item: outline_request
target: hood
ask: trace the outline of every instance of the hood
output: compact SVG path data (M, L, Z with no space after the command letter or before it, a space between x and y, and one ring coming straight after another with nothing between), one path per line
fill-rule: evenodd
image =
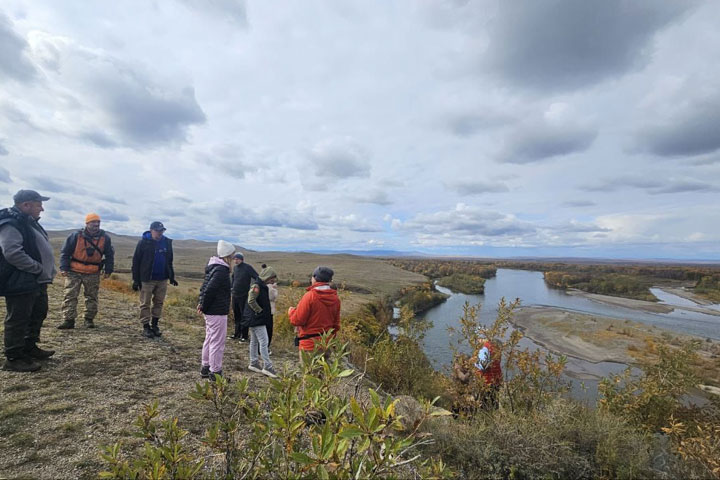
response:
M152 240L152 235L150 230L148 230L144 232L142 236L143 239ZM164 235L160 238L166 238Z
M208 262L208 266L217 265L225 266L225 267L229 268L229 266L225 261L220 258L216 256L212 256Z
M331 306L336 305L339 301L338 295L336 290L330 287L330 285L326 283L318 283L313 286L309 287L308 290L313 292L317 298L326 306Z

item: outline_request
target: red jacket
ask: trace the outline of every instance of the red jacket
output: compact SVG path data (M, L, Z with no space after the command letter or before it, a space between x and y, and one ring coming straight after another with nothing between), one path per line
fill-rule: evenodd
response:
M289 314L290 324L299 327L298 338L326 332L332 329L336 334L340 329L340 302L336 290L332 289L327 283L319 282L307 288L307 292L302 298L296 307L291 307ZM301 340L299 346L300 350L313 350L315 342L321 338L317 336L312 338Z
M477 370L477 374L482 377L485 383L489 385L496 386L502 385L503 378L501 364L500 352L498 352L492 342L486 341L483 346L489 350L489 365L483 370Z

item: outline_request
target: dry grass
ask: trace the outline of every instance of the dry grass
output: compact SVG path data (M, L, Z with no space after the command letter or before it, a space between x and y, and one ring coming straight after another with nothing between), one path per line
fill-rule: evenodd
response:
M133 430L132 423L143 406L157 399L166 415L182 415L188 428L198 440L206 427L206 414L187 396L193 385L199 379L200 352L204 335L203 319L197 315L190 317L177 307L169 307L161 324L165 333L160 339L150 340L141 337L135 296L127 296L105 288L100 289L100 310L95 329L58 330L54 328L60 321L61 286L53 285L50 289L50 313L42 332L42 346L58 350L56 355L47 361L40 372L29 374L0 371L0 472L11 477L55 478L96 478L100 469L99 446L121 439L131 445L140 445L140 440L128 436ZM248 376L257 389L266 384L266 376L247 373L248 345L227 341L224 370L233 378ZM273 359L279 369L295 367L296 356L295 349L285 348L279 343L273 346ZM0 315L5 315L2 303Z

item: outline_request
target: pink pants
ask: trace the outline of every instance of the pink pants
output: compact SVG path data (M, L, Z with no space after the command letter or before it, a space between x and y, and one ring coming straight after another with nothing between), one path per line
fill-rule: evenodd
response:
M206 327L206 336L203 344L201 361L203 366L209 366L212 373L221 372L227 331L227 315L204 315Z

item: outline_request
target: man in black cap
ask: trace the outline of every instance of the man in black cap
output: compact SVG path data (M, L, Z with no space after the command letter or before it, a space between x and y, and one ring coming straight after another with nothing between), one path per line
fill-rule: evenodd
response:
M140 291L140 317L143 327L143 335L148 338L160 337L161 333L158 325L167 291L167 284L178 285L174 275L173 260L172 240L164 236L166 229L160 221L155 221L150 224L150 229L144 233L137 245L133 258L132 266L133 290Z
M5 296L7 309L4 325L4 339L5 353L7 360L3 367L4 370L23 372L38 371L42 366L36 360L46 360L54 354L54 350L44 350L36 346L40 339L40 332L48 311L47 285L51 283L56 273L53 250L46 232L38 222L41 212L44 211L42 202L50 199L33 190L20 190L14 196L14 206L0 210L0 295Z
M249 337L249 327L243 323L242 319L244 307L248 300L248 295L251 281L258 278L258 274L251 265L244 263L244 258L243 254L238 252L234 256L234 266L232 278L232 303L235 328L234 333L230 338L238 340L242 342L248 341Z

